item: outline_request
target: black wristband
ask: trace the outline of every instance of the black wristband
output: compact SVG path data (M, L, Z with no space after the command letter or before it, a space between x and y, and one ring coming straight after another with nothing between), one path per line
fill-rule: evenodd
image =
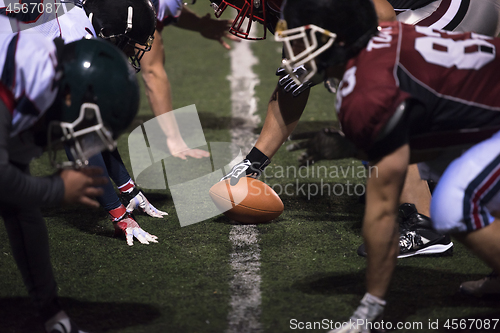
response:
M258 170L259 175L263 170L264 170L266 166L270 164L270 159L263 153L258 149L254 146L245 158L251 162L251 166L247 171L247 175L250 171L250 173L254 172Z

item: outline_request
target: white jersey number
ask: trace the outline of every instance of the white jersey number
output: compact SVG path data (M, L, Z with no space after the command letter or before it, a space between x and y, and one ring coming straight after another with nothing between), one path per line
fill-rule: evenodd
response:
M356 75L357 67L355 66L346 71L340 84L339 87L336 97L337 99L336 104L336 108L337 112L339 112L341 105L343 97L347 96L348 95L354 90L356 83L356 78L355 73Z
M496 50L494 45L483 39L479 35L473 35L473 39L463 40L455 40L442 37L441 33L428 27L415 26L417 32L428 35L425 37L418 37L415 41L415 48L422 56L429 63L442 66L448 68L455 66L459 69L473 69L478 70L495 59Z

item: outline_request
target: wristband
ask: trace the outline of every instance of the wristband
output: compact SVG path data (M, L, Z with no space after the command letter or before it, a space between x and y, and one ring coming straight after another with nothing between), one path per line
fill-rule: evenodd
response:
M254 146L245 158L251 162L251 166L246 171L247 175L250 174L257 172L259 174L269 165L271 161L270 160L267 156L258 149Z

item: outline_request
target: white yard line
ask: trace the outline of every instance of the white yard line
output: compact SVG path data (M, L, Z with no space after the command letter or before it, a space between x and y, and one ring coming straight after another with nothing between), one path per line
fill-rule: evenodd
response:
M231 299L231 307L228 317L228 328L226 333L250 333L263 331L260 321L261 308L260 273L260 250L258 242L259 238L258 230L255 225L233 225L229 236L233 251L229 259L234 274L230 283ZM231 129L232 144L231 149L234 158L241 151L244 157L253 146L257 138L254 131L260 122L260 117L255 115L256 109L255 87L259 82L258 77L252 72L252 66L258 63L258 59L254 57L249 42L242 41L241 43L233 43L233 48L230 53L231 65L231 75L227 78L231 83L232 116Z

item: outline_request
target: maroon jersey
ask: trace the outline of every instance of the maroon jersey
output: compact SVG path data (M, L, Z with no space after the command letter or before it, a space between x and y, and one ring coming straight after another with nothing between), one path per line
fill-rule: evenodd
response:
M372 38L359 55L349 61L337 95L337 109L343 131L358 147L374 157L378 153L371 150L380 148L376 145L386 137L393 137L402 142L390 142L396 147L408 142L415 148L424 149L468 143L474 143L482 140L500 129L500 83L497 78L500 71L500 61L495 49L500 46L500 40L472 33L452 33L394 22L384 24L380 33ZM395 111L404 101L409 106L401 113ZM405 132L405 135L389 135L396 131Z

